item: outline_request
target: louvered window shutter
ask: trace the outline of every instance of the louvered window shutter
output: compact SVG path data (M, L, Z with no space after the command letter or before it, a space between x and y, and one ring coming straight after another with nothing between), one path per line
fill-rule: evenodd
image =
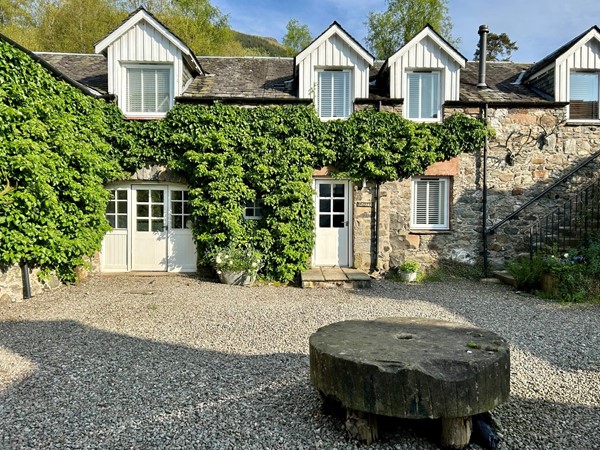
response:
M415 119L426 119L437 118L441 104L439 84L439 72L416 72L408 74L408 117Z
M600 119L598 104L599 100L599 73L579 73L571 73L570 78L570 102L569 115L571 119Z
M350 78L350 73L341 71L323 71L319 73L319 115L323 118L344 118L349 116L351 111Z
M413 189L412 222L411 226L417 228L422 228L443 229L448 227L447 219L448 215L448 185L446 179L418 179L413 181Z
M171 77L169 68L127 68L127 112L142 112L146 113L167 112L170 106L170 85Z
M138 112L142 111L142 70L137 68L128 68L127 71L127 106L126 108L128 112Z

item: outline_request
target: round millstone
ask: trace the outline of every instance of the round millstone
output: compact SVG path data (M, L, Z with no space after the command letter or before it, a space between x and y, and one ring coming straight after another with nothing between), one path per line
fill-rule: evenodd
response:
M413 419L428 418L465 418L491 409L506 401L509 397L510 371L509 347L506 341L494 333L468 325L444 321L414 318L391 317L368 321L354 320L335 323L321 328L310 337L310 378L314 386L325 395L339 401L348 409L380 415Z

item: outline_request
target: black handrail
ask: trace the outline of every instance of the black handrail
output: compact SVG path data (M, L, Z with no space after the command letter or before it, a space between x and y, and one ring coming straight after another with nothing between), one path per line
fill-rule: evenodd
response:
M486 234L489 235L493 234L498 228L507 222L516 218L522 211L541 198L550 191L566 180L600 156L600 150L593 154L588 158L579 164L562 176L555 182L531 199L525 203L512 213L486 230Z

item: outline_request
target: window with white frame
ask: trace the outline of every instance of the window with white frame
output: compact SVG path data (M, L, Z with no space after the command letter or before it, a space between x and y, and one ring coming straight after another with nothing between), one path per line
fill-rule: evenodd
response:
M118 189L109 189L110 196L105 213L105 216L110 226L114 229L128 229L128 194L126 190Z
M411 225L412 229L445 230L449 229L449 177L421 177L412 179Z
M127 113L153 114L159 114L166 113L169 109L171 105L172 90L171 87L172 72L170 67L161 66L157 67L145 66L132 66L126 68L126 106L125 108Z
M248 220L258 220L262 218L262 214L263 202L260 198L256 200L247 202L245 208L244 214L244 218Z
M408 119L423 120L441 120L440 72L434 71L420 71L418 72L411 72L407 73L408 90L406 110Z
M352 111L352 98L350 86L351 84L351 74L349 71L337 70L324 70L318 72L318 110L320 118L325 119L339 119L349 117Z
M570 95L569 118L573 120L600 120L599 108L600 74L597 72L571 72L570 77Z

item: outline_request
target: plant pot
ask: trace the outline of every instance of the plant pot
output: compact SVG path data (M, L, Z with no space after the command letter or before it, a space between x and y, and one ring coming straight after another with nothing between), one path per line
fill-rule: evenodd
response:
M245 286L249 286L253 282L255 281L255 275L247 272L241 271L219 271L218 274L220 282L224 284Z
M551 294L557 294L559 289L559 280L556 274L549 273L543 273L541 280L541 288L543 292Z
M417 277L417 272L412 272L400 271L399 273L401 281L406 282L415 282Z

